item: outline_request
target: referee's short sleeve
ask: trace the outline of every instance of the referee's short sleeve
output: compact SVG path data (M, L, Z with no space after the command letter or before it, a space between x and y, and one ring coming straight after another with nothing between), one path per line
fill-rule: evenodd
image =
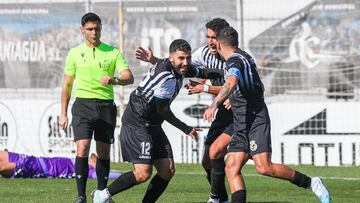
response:
M71 49L68 54L66 58L65 65L65 67L64 74L70 76L74 77L76 72L76 64L73 56L73 52L72 49Z
M123 54L118 51L117 55L116 56L116 68L119 73L123 70L128 69L129 67L129 66L123 55Z

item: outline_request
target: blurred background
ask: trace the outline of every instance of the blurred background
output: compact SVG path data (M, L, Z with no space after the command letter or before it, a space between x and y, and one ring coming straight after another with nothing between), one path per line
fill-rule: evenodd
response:
M119 109L117 135L121 126L120 118L130 93L146 74L150 65L135 59L134 53L139 46L152 48L155 56L167 57L168 47L172 40L179 38L185 39L192 45L193 50L205 44L206 22L217 17L226 19L239 33L240 47L251 54L256 60L265 88L265 99L269 107L272 124L273 161L290 164L330 165L334 166L353 165L360 165L360 31L360 2L355 0L300 0L296 1L278 0L115 0L57 0L0 0L0 150L5 150L28 153L40 156L66 156L73 157L75 152L71 128L64 132L58 128L60 109L60 95L65 58L69 49L83 41L79 27L81 17L87 12L94 12L101 16L103 27L101 40L121 49L135 76L135 84L121 88L116 88L116 101ZM211 103L211 97L205 94L195 95L188 95L184 89L171 106L175 114L190 125L204 128L200 141L195 143L180 131L165 122L164 127L173 146L175 162L190 163L200 163L203 151L203 141L209 125L201 120L204 109ZM112 150L112 162L122 162L119 141L117 138Z

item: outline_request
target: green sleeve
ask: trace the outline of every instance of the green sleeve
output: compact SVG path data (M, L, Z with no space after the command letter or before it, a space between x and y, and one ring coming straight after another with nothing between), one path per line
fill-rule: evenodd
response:
M72 56L72 51L70 50L66 58L65 65L65 69L64 71L65 75L71 76L74 77L76 72L76 68L75 61Z
M129 67L129 66L122 53L118 52L116 59L116 63L115 61L117 71L120 73L122 70L130 68Z

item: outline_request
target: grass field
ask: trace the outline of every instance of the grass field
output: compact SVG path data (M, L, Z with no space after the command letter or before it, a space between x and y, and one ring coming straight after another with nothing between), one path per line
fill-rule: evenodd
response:
M0 203L7 203L71 203L76 195L75 179L6 179L0 178ZM265 202L269 203L278 202L298 202L304 203L319 202L317 198L309 191L295 186L287 182L257 175L253 166L246 166L244 170L246 185L247 183L247 198L248 202ZM165 192L160 198L158 202L168 203L175 202L200 203L206 202L209 196L210 188L205 178L205 175L200 165L196 164L176 164L176 174ZM333 203L341 203L360 202L360 167L324 167L302 166L294 166L295 169L312 176L320 175L331 192ZM147 183L134 187L113 197L117 203L136 203L141 202ZM125 171L132 169L130 164L112 164L112 170ZM91 202L90 192L95 188L96 180L89 180L87 188L88 194L88 202Z

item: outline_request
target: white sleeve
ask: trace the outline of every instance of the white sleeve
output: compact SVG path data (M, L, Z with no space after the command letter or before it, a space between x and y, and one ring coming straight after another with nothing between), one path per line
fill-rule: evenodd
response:
M203 51L204 47L201 47L199 48L192 53L192 64L194 67L198 67L200 66L204 67L206 66L205 62L203 58Z
M176 81L174 78L172 78L163 83L158 87L157 86L154 90L154 96L158 98L165 99L171 99L174 94L175 91Z

